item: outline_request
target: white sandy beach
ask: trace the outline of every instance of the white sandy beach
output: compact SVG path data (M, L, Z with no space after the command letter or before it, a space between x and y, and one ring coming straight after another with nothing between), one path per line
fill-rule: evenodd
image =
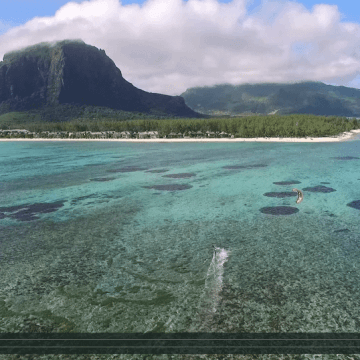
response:
M355 130L351 130L350 132L345 132L338 136L330 137L317 137L295 138L282 138L280 137L276 138L270 137L272 138L183 138L165 139L161 138L151 139L74 139L54 138L50 139L40 138L30 139L22 138L0 139L0 142L17 141L86 141L129 142L147 142L151 143L156 142L163 143L172 142L170 143L179 142L221 142L225 143L236 142L336 142L350 140L360 133L360 129Z

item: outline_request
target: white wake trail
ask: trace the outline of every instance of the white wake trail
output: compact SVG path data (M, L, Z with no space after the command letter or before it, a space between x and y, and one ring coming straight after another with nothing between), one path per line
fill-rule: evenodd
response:
M206 275L204 290L200 296L199 303L197 309L197 314L194 318L190 326L188 331L202 331L211 332L215 331L213 320L218 311L218 306L221 299L221 294L223 283L224 265L228 259L230 251L223 248L215 247L214 245L214 253Z
M220 294L222 289L223 283L224 264L228 259L229 253L230 252L222 248L215 247L213 257L211 263L207 272L207 276L205 282L205 302L208 303L210 312L215 313L217 310L217 306L220 300Z

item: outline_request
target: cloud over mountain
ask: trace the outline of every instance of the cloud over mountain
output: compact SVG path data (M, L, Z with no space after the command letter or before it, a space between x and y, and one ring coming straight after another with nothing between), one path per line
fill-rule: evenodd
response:
M80 3L70 2L63 6L51 17L36 17L23 25L12 28L0 36L0 58L6 52L45 41L49 42L71 38L80 38L87 43L103 49L121 70L124 77L135 86L146 91L172 95L177 95L192 87L225 83L230 84L311 80L329 82L339 85L345 85L360 75L360 24L343 21L336 5L317 4L309 12L302 4L286 1L264 1L259 11L251 16L247 12L248 2L244 0L234 0L228 3L220 3L215 0L149 0L142 4L123 5L119 0L91 0Z

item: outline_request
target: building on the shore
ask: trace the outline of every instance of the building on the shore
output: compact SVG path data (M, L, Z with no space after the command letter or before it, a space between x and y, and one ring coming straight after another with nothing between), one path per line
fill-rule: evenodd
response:
M158 137L158 132L156 131L147 131L143 132L139 132L137 138L142 139L153 139Z

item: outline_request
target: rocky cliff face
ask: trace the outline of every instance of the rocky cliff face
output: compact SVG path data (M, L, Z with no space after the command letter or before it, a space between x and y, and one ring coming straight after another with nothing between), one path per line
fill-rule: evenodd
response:
M203 117L187 107L183 98L179 96L171 96L146 92L135 87L123 78L121 72L103 50L86 44L80 40L65 40L52 45L45 43L41 43L22 50L5 54L3 60L0 64L0 112L17 111L22 111L60 104L70 104L103 106L119 110L149 113L156 111L160 111L170 115L186 117Z

